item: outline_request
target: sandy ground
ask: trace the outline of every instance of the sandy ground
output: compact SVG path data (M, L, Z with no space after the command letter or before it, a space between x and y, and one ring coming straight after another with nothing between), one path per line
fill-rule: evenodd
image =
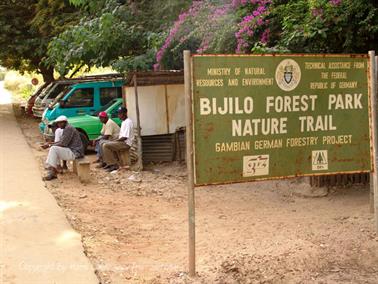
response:
M40 178L41 173L38 168L38 164L31 150L19 128L11 109L11 105L4 105L0 104L0 283L9 284L39 284L44 283L65 284L69 283L92 284L98 283L93 266L83 252L81 237L69 224L63 211L57 204L56 200L45 188ZM0 96L4 93L0 86Z
M367 186L356 186L343 188L321 189L314 194L324 197L310 198L298 196L297 192L310 193L309 185L303 179L249 183L223 186L196 188L197 258L198 277L194 279L187 278L187 218L185 165L181 164L149 165L141 174L124 170L109 174L92 167L92 182L88 185L80 184L76 176L69 172L46 184L66 214L73 227L81 233L86 253L96 268L102 283L378 283L378 238L373 227L373 216L369 211L369 192ZM38 148L39 137L36 120L19 117L19 123L42 166L46 153Z
M12 97L11 93L4 88L4 81L0 81L0 105L11 104L12 102Z

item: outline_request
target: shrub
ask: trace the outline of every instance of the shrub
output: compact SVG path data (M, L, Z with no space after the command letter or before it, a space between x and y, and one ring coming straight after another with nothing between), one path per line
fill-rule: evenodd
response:
M4 81L4 87L10 91L17 98L23 100L21 101L26 101L32 94L38 86L34 86L31 84L31 80L33 77L37 77L41 84L43 79L39 77L41 76L36 76L33 74L27 74L21 75L19 72L15 71L9 71L5 74Z

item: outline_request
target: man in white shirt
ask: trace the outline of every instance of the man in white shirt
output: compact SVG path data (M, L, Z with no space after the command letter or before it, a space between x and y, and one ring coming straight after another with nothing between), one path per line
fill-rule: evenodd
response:
M54 134L54 143L57 143L61 141L63 134L64 129L57 126L57 122L54 121L51 125L47 126L50 128L51 128ZM59 173L63 173L63 170L67 170L68 169L67 165L67 161L63 160L62 162L62 166L60 165L57 166L57 169Z
M111 141L102 145L103 160L106 165L104 168L109 172L116 170L119 168L116 157L119 159L118 153L122 151L129 151L133 142L134 138L134 128L133 123L131 119L127 117L127 109L124 107L120 107L118 110L118 116L122 121L119 137L116 141Z

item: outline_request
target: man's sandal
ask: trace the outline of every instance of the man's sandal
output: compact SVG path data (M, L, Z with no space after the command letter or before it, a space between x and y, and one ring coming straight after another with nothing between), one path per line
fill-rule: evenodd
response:
M50 173L48 174L44 177L41 179L44 181L49 181L57 178L57 175Z
M63 174L63 168L60 166L59 165L56 169L57 173L59 174Z

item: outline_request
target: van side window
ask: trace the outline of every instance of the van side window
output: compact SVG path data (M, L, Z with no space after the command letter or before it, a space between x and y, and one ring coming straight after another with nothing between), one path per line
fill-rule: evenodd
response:
M113 109L110 115L111 115L111 118L117 118L118 116L118 107L117 107Z
M93 88L81 88L83 89L78 89L74 91L74 92L67 100L65 107L93 107L93 104L94 92Z
M105 105L111 101L112 100L118 98L122 98L122 88L120 87L108 87L106 88L100 88L100 101L101 105Z

